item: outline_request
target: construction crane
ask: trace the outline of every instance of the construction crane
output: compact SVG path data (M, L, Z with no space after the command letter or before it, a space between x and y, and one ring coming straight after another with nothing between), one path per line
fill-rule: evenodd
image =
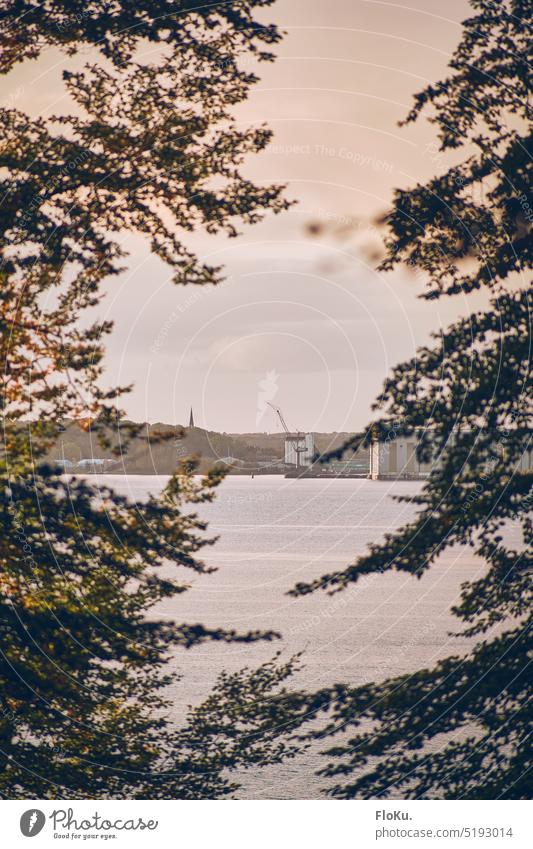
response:
M267 401L268 406L270 406L277 414L280 420L285 433L289 434L290 432L280 408L272 404L271 402Z
M286 435L285 440L293 444L296 455L297 462L296 465L298 469L300 466L300 454L307 452L306 437L303 432L294 433L289 430L282 412L280 408L267 401L267 403L277 414L279 418Z

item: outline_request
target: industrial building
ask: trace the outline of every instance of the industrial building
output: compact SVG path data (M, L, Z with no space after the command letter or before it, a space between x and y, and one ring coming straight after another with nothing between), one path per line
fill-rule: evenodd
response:
M434 465L438 465L439 461L437 456L432 462L420 463L416 455L417 439L415 434L409 437L399 437L379 443L373 443L370 452L370 479L425 479L429 476ZM517 471L523 472L533 469L533 449L524 451ZM450 438L454 439L453 433Z
M417 441L415 436L408 438L401 437L371 446L371 477L384 478L395 478L400 477L404 479L415 478L419 479L429 477L433 463L420 463L416 455ZM376 469L374 463L377 454L378 463Z

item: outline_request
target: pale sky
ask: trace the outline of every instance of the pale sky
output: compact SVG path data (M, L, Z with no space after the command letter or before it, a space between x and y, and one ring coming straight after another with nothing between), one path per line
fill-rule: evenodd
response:
M263 405L265 398L281 406L290 427L322 431L358 429L370 419L370 405L391 366L413 355L417 344L427 341L428 334L480 305L472 296L441 304L420 302L416 281L402 274L378 275L358 249L358 237L341 239L330 233L310 240L304 226L310 221L341 225L364 218L387 207L393 186L408 186L428 177L436 168L427 146L435 140L434 129L425 121L401 130L396 124L408 111L412 94L446 74L446 64L460 36L460 21L472 13L465 0L412 0L410 4L362 0L279 0L263 14L288 32L278 49L278 62L261 66L261 80L237 114L244 123L268 123L276 134L270 148L250 162L249 174L258 181L287 182L287 195L299 203L289 211L248 229L237 240L196 235L192 243L203 257L225 265L229 281L221 287L177 287L170 283L171 274L138 237L126 236L124 242L130 251L127 273L109 282L100 316L116 321L108 347L106 382L136 383L125 404L132 419L185 424L192 404L198 425L220 431L280 430L274 413ZM66 61L52 50L49 54L20 68L3 81L7 94L19 88L16 106L34 114L56 114L68 108L59 74Z

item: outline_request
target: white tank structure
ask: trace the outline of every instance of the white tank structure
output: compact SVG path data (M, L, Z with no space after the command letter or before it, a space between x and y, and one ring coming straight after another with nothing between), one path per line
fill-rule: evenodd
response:
M517 470L521 472L529 471L533 471L533 448L530 450L525 450L522 455L520 463Z
M285 443L284 460L286 465L292 465L298 468L311 466L315 452L314 433L285 433Z
M372 440L371 442L369 456L369 473L368 477L372 480L378 480L380 475L380 470L381 466L380 461L380 446L378 440Z

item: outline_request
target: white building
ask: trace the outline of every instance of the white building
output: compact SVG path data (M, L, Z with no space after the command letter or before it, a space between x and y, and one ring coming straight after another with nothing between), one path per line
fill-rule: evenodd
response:
M314 433L287 433L285 436L285 464L300 467L310 467L315 453Z

